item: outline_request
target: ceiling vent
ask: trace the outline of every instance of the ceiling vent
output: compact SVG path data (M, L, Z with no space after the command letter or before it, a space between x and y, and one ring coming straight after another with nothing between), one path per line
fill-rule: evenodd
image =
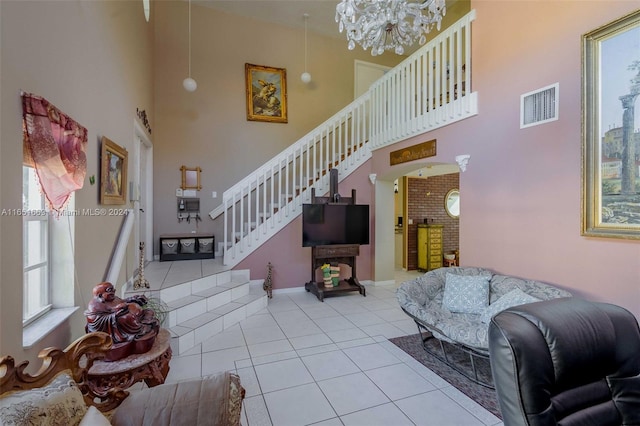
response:
M559 88L559 83L554 84L522 95L521 96L520 121L520 129L558 120Z

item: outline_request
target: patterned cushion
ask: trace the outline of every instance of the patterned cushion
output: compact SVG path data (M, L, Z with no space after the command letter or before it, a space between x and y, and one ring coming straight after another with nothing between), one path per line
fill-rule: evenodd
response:
M85 403L81 392L68 371L63 371L44 387L24 391L20 391L4 394L0 400L0 425L37 425L41 426L78 425L87 411Z
M498 313L508 308L519 305L540 301L540 299L525 293L517 287L501 297L497 300L489 305L484 311L481 316L481 321L484 323L489 323L492 317Z
M245 396L245 390L240 383L239 375L227 371L204 377L200 379L167 384L132 392L116 410L111 420L112 426L140 426L144 425L163 426L189 426L193 425L240 426L242 402Z
M489 283L490 277L482 275L476 276L465 276L447 273L445 281L445 286L443 300L443 307L452 312L476 314L482 313L489 303Z

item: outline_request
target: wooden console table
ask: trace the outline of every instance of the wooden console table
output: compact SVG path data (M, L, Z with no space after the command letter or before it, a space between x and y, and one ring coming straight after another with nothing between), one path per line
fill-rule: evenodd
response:
M306 291L315 294L320 301L324 301L324 297L348 292L357 291L364 296L366 296L366 290L364 286L359 283L356 274L356 258L359 254L359 245L328 245L326 246L317 246L312 248L311 281L305 284ZM347 265L351 267L352 277L340 281L337 287L325 288L324 283L315 281L317 268L326 263L331 263L332 261Z
M111 362L96 360L89 370L87 378L87 384L92 394L96 395L104 400L108 399L109 394L115 392L121 392L130 387L135 383L143 380L150 387L163 384L169 371L169 362L172 356L172 351L170 345L170 334L168 330L161 328L151 348L148 352L141 354L133 354L123 359Z

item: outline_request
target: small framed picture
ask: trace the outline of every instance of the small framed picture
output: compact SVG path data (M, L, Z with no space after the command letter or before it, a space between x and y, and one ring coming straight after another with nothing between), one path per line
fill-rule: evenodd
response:
M286 81L286 69L263 66L246 63L245 68L247 107L247 120L272 122L287 123L287 104Z
M101 151L101 168L100 203L109 205L126 204L128 155L127 150L105 137L103 137Z

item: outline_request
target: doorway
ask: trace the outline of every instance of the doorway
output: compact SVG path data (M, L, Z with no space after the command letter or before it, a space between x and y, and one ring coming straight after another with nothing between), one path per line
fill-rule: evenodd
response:
M145 243L145 261L149 261L153 260L153 146L145 130L138 122L134 120L134 126L135 130L134 139L135 169L130 192L130 197L133 202L134 216L135 214L134 235L135 246L137 250L141 241Z
M358 60L355 60L354 65L354 99L356 99L360 96L368 91L371 85L382 77L387 72L392 68L390 67Z
M418 223L445 224L443 252L459 250L459 219L453 219L446 213L444 201L446 195L454 186L459 189L459 168L458 164L432 163L422 163L403 167L398 165L394 175L378 176L376 183L375 208L376 225L375 260L374 274L376 283L383 283L392 279L393 272L397 269L398 258L402 258L401 267L402 271L415 271L417 266L417 227ZM393 184L398 178L398 185ZM403 226L398 226L401 219Z
M446 171L440 169L437 173L428 169L420 169L417 175L414 173L403 178L405 184L403 208L403 216L407 217L407 223L403 228L405 254L403 268L407 270L428 270L443 266L443 254L459 253L459 218L448 213L446 209L446 196L453 190L459 191L460 181L457 169L452 173L440 173ZM430 249L426 251L425 240L420 244L418 240L419 228L425 225L434 226L426 229L439 229L431 231L437 233L436 242L429 241L428 245ZM423 227L421 232L427 231Z

